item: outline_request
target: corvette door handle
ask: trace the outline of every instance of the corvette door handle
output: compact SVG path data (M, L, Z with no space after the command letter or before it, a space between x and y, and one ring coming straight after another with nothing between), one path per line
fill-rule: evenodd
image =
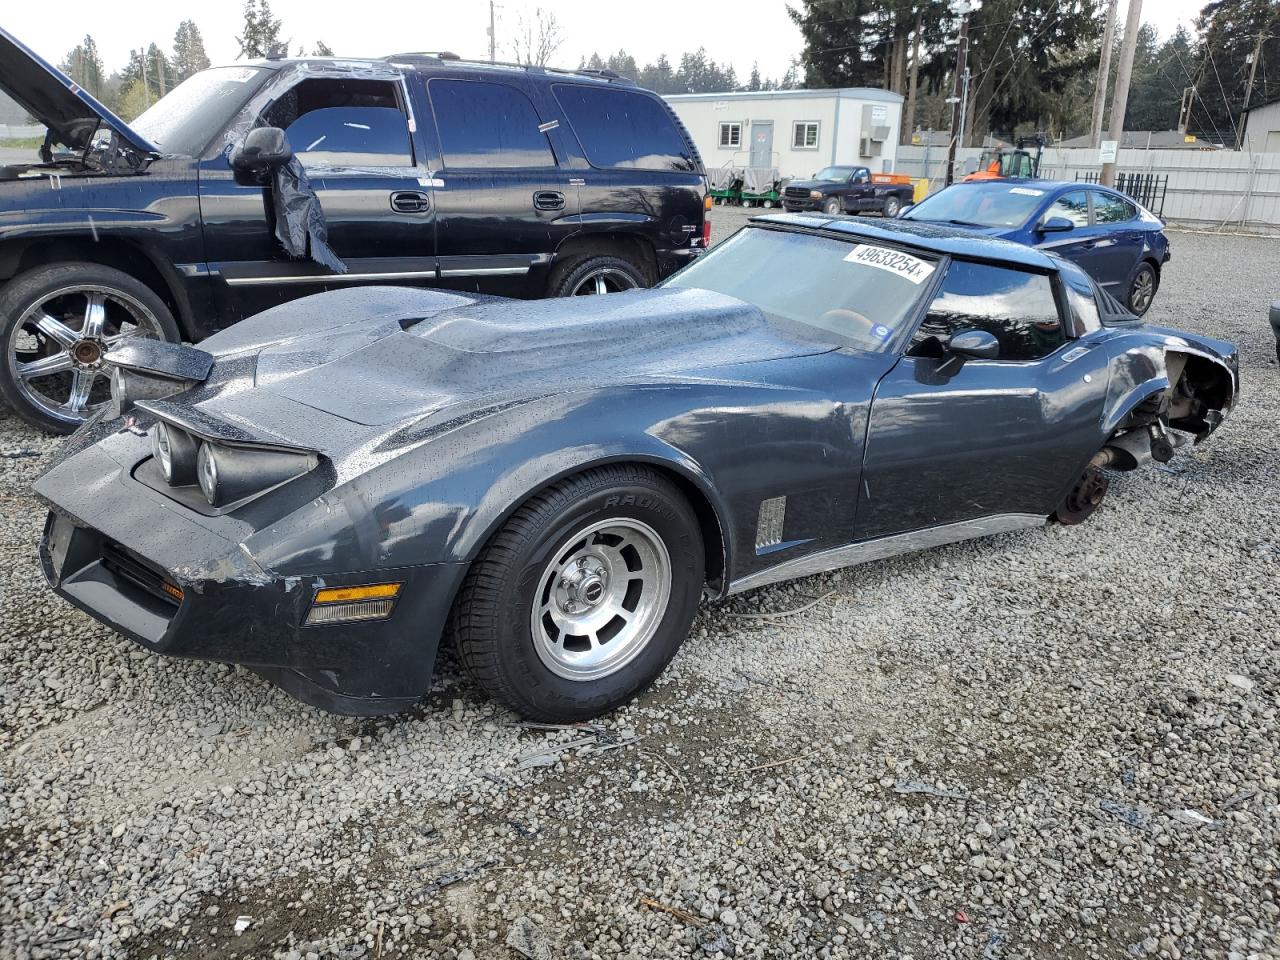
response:
M390 202L392 209L398 212L412 214L428 212L430 208L430 197L426 192L408 190L393 192L390 196Z
M562 192L554 191L538 191L533 194L534 205L535 209L549 211L559 210L565 208L565 198Z

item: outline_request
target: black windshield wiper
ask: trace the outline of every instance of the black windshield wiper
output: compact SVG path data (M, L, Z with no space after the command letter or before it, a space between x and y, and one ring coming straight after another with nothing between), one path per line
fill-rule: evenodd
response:
M958 219L950 219L946 222L953 225L956 225L974 227L981 227L985 226L984 224Z

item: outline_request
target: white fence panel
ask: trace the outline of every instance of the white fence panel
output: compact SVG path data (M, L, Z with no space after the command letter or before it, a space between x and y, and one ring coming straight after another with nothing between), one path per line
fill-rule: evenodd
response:
M1182 225L1272 233L1280 232L1280 155L1227 151L1140 150L1128 149L1119 152L1117 170L1124 173L1151 174L1169 179L1162 212L1165 219ZM1040 173L1048 178L1064 180L1082 179L1101 170L1096 149L1063 149L1049 147L1044 152ZM896 170L913 177L927 177L933 190L945 181L946 147L907 145L898 149ZM958 170L975 170L981 151L978 147L957 150Z

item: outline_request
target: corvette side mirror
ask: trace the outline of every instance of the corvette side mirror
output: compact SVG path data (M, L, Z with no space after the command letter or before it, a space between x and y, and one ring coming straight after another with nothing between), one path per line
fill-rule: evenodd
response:
M971 329L958 331L949 338L944 346L945 358L936 371L941 376L947 377L955 375L967 360L993 360L998 358L1000 351L999 340L992 334L986 330Z
M1040 223L1037 228L1038 232L1043 233L1047 233L1066 232L1074 229L1074 224L1069 220L1064 217L1049 217Z
M905 218L905 215L916 205L913 203L908 203L900 207L896 218Z
M242 142L231 154L230 163L238 182L252 184L262 183L273 170L290 162L294 155L284 131L276 127L259 127L250 131Z

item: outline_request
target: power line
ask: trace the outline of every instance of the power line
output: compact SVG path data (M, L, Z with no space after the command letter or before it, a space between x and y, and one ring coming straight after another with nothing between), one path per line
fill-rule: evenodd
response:
M1214 71L1223 101L1227 111L1227 116L1232 122L1234 145L1238 150L1239 145L1238 141L1235 137L1235 128L1231 105L1225 93L1225 89L1211 52L1206 49L1206 56Z

